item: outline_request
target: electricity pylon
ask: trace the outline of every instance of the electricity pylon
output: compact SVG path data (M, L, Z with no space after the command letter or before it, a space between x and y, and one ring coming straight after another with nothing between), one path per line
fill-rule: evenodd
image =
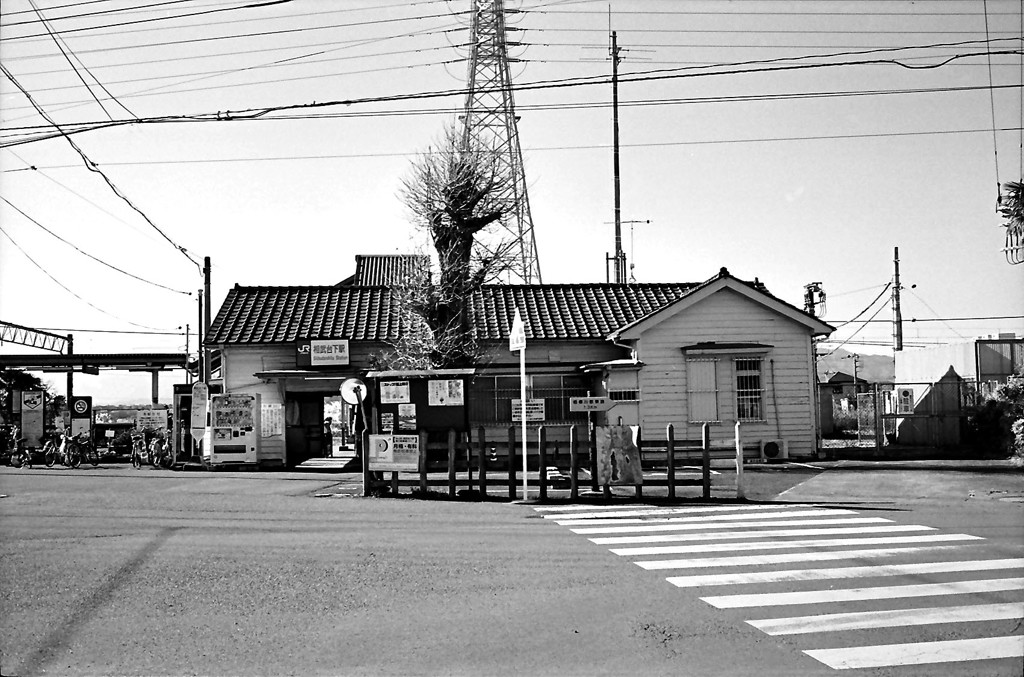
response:
M526 183L514 105L509 63L517 59L508 56L508 46L518 46L519 42L509 42L506 37L506 13L503 0L472 0L468 89L464 110L463 142L468 148L472 143L497 153L511 179L511 190L507 198L509 207L501 221L500 233L494 236L494 241L483 240L479 244L490 251L502 241L514 240L514 258L509 269L510 275L528 284L542 282Z

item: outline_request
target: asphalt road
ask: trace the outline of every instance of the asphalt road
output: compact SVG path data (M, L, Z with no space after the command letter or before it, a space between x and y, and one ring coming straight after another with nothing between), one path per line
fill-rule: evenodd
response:
M355 479L328 474L270 473L191 473L113 466L95 468L0 470L0 670L5 675L820 675L837 671L809 653L858 643L883 644L998 637L1022 638L1021 620L1012 614L1024 599L1018 589L980 593L987 608L1001 608L1003 619L803 634L770 634L749 622L823 613L817 605L769 608L718 606L703 600L749 593L802 591L808 584L678 586L667 579L734 571L777 571L779 564L669 571L645 568L640 561L720 556L704 545L693 554L619 554L634 547L678 547L674 544L600 544L540 507L586 513L557 499L545 506L517 503L354 498ZM616 525L661 526L679 516L699 524L725 556L732 556L726 522L719 528L708 516L800 511L815 503L831 519L883 519L912 535L977 536L927 553L911 548L891 562L996 561L1024 558L1024 481L1019 473L923 465L874 468L853 463L763 468L746 474L748 503L698 501L692 486L674 508L645 493L652 507L638 517L611 518ZM844 670L855 675L1022 675L1022 659L1006 657L926 665ZM959 571L928 576L874 578L855 584L879 586L978 579L974 574ZM900 600L896 608L963 606L962 594ZM827 612L870 612L874 603L858 599L829 605ZM988 571L983 579L1020 579L1021 566L1012 571ZM727 494L730 475L715 476L716 492ZM833 546L806 545L797 552L829 551ZM856 587L845 582L827 581L816 588ZM745 539L759 533L758 522L747 522ZM632 503L624 494L615 506Z

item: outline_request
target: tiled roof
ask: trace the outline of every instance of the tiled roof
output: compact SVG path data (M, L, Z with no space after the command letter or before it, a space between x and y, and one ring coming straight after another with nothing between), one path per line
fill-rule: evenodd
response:
M207 339L207 344L254 344L291 342L302 339L344 338L367 341L394 341L401 331L401 313L393 312L393 297L388 287L236 287L230 290L214 321ZM686 283L617 285L613 284L485 286L470 298L469 309L475 337L482 341L507 339L516 306L522 311L527 338L548 340L603 339L613 331L679 299L699 285Z
M419 278L430 274L430 257L421 255L356 255L356 269L354 275L341 282L338 286L387 286L406 282L411 279Z
M472 298L470 308L475 337L480 341L507 339L516 308L521 310L527 339L604 339L617 328L641 318L677 300L694 288L697 284L678 283L674 284L590 284L560 285L486 286Z
M356 340L392 340L398 337L400 314L390 312L393 297L387 287L236 287L230 290L212 325L206 341L210 344L250 344L291 342L302 339L346 338Z

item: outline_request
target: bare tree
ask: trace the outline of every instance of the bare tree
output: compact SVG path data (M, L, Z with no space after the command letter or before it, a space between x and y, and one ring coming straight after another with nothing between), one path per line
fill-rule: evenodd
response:
M420 317L429 333L429 366L440 368L469 366L477 356L467 310L470 297L483 284L496 280L514 264L516 242L510 236L500 239L500 220L513 209L510 199L513 180L497 151L469 144L453 123L446 130L438 148L427 152L414 163L410 173L403 181L400 197L413 216L415 225L429 233L437 259L438 275L436 284L429 278L412 280L395 290L402 307L409 308Z

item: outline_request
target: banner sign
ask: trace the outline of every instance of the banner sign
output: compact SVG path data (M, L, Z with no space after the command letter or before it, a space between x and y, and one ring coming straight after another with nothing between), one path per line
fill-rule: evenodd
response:
M318 340L298 341L297 348L296 363L298 367L310 367L343 366L350 364L349 341L344 339L332 339L330 340Z

